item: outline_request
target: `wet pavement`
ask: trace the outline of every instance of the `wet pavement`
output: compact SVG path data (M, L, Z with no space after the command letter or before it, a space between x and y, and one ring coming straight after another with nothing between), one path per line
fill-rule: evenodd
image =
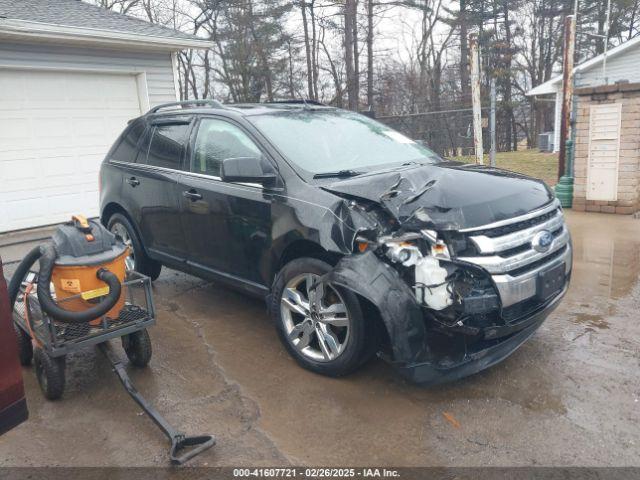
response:
M154 287L159 324L150 331L155 353L148 370L129 369L138 388L172 422L190 433L216 433L219 445L194 460L191 465L226 466L253 465L508 466L531 465L640 466L640 284L640 220L620 216L568 212L575 250L573 281L567 297L531 340L504 362L484 372L452 384L427 388L407 384L385 363L376 359L359 372L344 379L321 378L298 367L281 345L261 303L226 288L166 269ZM164 438L123 391L104 358L94 349L68 358L66 395L61 402L46 402L40 394L32 368L23 369L32 419L28 423L0 438L0 466L166 465L167 451ZM4 261L20 255L15 246L0 248Z

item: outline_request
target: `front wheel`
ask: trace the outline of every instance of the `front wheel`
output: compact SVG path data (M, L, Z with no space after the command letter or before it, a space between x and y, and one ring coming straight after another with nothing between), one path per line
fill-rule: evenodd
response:
M65 371L66 363L64 357L55 358L50 356L41 348L36 348L34 355L35 370L38 382L45 398L52 401L60 399L64 393L65 385Z
M331 266L323 261L311 258L301 258L288 263L277 275L274 285L271 309L279 336L285 347L298 363L306 369L321 374L335 377L347 375L359 367L366 354L366 327L359 301L355 294L346 290L320 283L320 278L331 270Z
M122 337L122 345L132 365L139 368L143 368L147 366L152 356L152 344L148 333L146 329L144 329Z

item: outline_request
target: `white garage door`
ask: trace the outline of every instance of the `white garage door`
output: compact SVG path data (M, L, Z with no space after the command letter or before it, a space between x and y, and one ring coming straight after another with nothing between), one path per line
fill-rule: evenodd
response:
M98 173L101 161L128 121L141 113L136 78L132 75L26 70L0 70L0 232L51 224L67 220L74 212L92 216L98 215Z

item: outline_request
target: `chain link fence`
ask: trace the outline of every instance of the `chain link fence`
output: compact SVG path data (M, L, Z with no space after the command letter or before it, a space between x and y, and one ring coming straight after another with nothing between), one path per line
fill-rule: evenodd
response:
M450 109L434 112L376 116L377 120L415 140L422 140L432 149L442 156L449 157L469 156L474 154L473 127L472 109Z

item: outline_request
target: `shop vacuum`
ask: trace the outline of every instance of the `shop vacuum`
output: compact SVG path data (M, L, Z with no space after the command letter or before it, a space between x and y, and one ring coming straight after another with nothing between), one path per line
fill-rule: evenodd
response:
M88 221L84 216L74 216L71 221L58 227L51 240L31 250L20 263L9 284L9 301L14 314L14 324L18 337L20 360L24 366L34 361L37 378L44 395L51 400L59 399L64 392L66 356L82 348L97 345L109 362L127 392L171 441L170 459L173 464L182 464L216 444L213 435L189 437L175 430L136 390L127 374L123 363L111 348L109 340L119 338L132 366L145 367L151 358L151 344L146 328L155 324L155 312L150 279L136 272L126 272L125 260L130 253L122 241L96 221ZM32 270L37 261L40 268Z

